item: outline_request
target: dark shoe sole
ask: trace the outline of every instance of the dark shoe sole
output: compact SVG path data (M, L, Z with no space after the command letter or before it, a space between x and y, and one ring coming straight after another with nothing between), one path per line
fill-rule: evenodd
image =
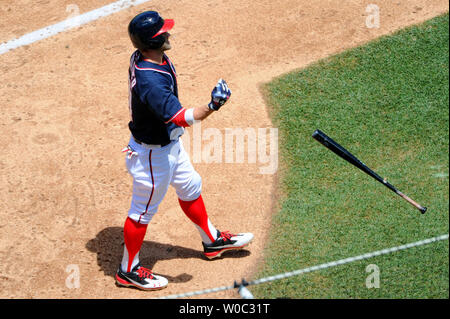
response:
M238 247L231 247L223 248L223 249L212 252L205 252L203 253L206 258L210 260L213 259L221 257L222 254L227 251L234 250L239 250L249 245L249 243L246 244Z

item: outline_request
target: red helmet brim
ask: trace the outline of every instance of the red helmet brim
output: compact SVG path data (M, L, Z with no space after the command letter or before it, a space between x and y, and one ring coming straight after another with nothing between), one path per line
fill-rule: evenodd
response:
M165 19L162 28L151 38L154 38L166 32L167 32L173 28L174 24L174 20L172 19Z

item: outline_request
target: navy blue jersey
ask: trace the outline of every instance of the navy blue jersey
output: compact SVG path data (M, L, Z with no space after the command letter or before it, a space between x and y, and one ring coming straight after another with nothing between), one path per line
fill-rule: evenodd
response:
M162 64L153 63L145 59L137 49L132 55L130 60L129 77L129 84L130 88L129 97L129 104L131 116L131 120L129 123L129 128L133 136L140 141L149 144L167 144L172 140L177 140L184 132L184 128L174 123L172 120L185 110L181 105L178 99L178 91L176 74L174 66L166 55L164 55Z

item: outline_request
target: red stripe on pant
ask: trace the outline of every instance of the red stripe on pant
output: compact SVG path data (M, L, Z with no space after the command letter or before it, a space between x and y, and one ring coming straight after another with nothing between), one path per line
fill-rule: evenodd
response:
M152 183L152 189L148 202L146 206L145 212L142 213L139 218L138 223L140 223L141 219L141 217L147 214L150 203L152 199L155 187L154 182L154 178L152 168L152 164L151 160L152 154L152 150L150 150L149 155L149 161L150 171Z

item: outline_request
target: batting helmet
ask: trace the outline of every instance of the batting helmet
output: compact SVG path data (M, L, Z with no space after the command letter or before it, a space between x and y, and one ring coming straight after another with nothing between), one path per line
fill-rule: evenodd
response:
M155 49L161 48L165 41L165 39L162 34L169 31L174 25L174 19L163 19L158 12L152 11L146 11L135 16L130 22L128 28L128 32L133 45L140 50Z

